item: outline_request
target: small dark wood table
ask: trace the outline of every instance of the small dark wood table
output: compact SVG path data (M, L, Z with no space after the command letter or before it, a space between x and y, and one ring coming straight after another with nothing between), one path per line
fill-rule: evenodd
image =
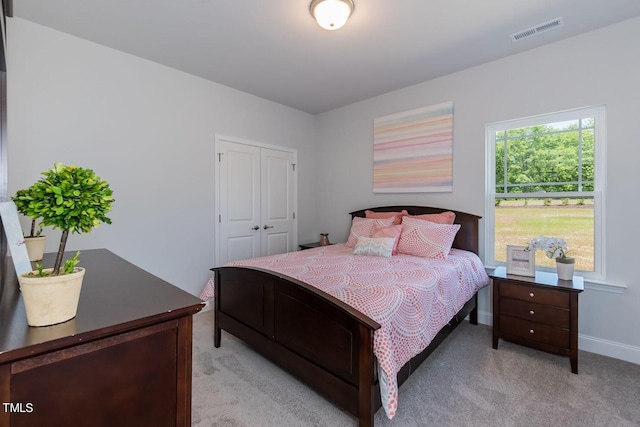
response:
M583 278L575 275L572 280L559 280L556 274L537 271L534 277L507 275L505 267L498 267L490 276L493 282L493 348L497 350L499 338L532 348L569 357L572 372L578 374L578 294L584 290Z
M5 403L0 409L0 425L13 427L53 425L66 426L191 426L192 336L192 316L205 306L198 298L150 274L105 249L81 251L79 266L86 267L77 316L68 322L48 327L29 327L11 259L5 260L0 288L0 402ZM46 254L43 265L53 265L55 254ZM65 259L74 255L70 252Z
M299 246L300 250L312 249L313 248L320 247L320 242L311 242L313 243L309 243L301 244Z

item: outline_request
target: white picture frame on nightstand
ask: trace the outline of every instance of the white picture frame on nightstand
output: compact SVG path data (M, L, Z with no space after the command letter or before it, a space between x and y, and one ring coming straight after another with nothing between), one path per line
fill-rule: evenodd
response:
M507 274L535 277L535 251L526 250L526 246L511 245L507 245Z

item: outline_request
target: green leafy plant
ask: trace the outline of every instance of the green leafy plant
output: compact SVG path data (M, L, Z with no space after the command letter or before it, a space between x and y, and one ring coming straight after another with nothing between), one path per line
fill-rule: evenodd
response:
M42 173L42 177L30 187L22 192L17 198L26 203L24 214L32 218L42 218L41 224L62 230L60 243L55 263L51 275L59 275L62 264L62 260L69 233L88 233L103 222L111 225L111 220L105 215L111 211L111 206L114 201L109 184L96 175L93 170L56 163L53 168ZM77 262L77 255L66 262L62 274L66 274L68 267L67 263L75 259L70 268L71 273Z
M80 251L77 251L75 255L71 258L65 261L65 262L62 268L63 270L63 274L69 274L73 273L75 268L79 261L79 259Z
M29 212L29 204L28 189L24 189L22 190L18 190L15 195L12 199L16 206L18 212L26 216L31 218L30 234L24 236L30 238L37 237L41 237L43 227L41 222L37 231L36 230L36 222L38 218L30 217Z
M38 271L37 276L40 277L45 277L50 275L50 273L44 270L44 265L37 263L36 264L36 268Z
M75 255L70 259L66 260L62 268L62 274L70 274L74 272L75 268L79 261L80 251L77 251ZM37 263L36 264L37 273L29 273L28 277L48 277L52 275L52 272L45 270L44 265Z

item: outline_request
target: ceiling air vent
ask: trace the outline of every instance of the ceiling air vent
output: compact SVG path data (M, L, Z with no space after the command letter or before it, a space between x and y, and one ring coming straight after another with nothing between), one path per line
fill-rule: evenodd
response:
M535 26L518 32L510 35L511 41L515 42L519 41L525 38L531 37L543 32L551 30L559 27L563 25L563 19L564 18L560 17L555 19Z

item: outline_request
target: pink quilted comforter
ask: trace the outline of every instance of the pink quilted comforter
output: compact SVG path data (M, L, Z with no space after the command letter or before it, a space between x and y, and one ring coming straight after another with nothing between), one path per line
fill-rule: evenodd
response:
M393 256L389 258L352 255L352 249L342 244L277 255L232 262L229 266L250 266L268 269L306 282L343 301L379 323L382 327L374 333L374 353L378 362L382 403L388 417L393 418L397 409L398 399L397 373L402 366L426 347L436 335L477 291L488 284L489 280L481 260L472 252L452 249L447 260L442 260L404 255ZM214 285L212 277L199 296L204 300L212 298L214 294Z

